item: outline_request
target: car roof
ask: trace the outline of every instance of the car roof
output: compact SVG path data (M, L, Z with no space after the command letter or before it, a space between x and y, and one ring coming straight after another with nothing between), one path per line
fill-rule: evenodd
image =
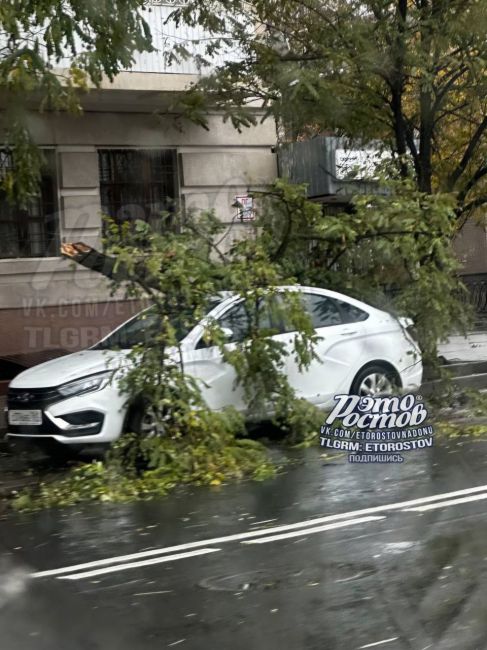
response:
M318 295L322 295L348 303L368 312L378 312L382 311L369 304L341 293L320 287L315 287L296 284L294 285L280 285L274 288L278 291L285 291L307 293L314 293ZM215 315L226 309L229 305L242 299L236 292L224 291L226 292L219 292L218 296L222 296L222 302L209 312L209 314Z
M345 294L320 287L316 287L300 285L286 285L278 288L282 290L297 291L305 293L314 293L327 296L339 300L344 301L362 308L366 308L370 310L381 311L369 304Z

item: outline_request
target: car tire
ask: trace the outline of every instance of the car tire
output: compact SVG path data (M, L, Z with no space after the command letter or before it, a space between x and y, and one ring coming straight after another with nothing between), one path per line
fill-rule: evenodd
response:
M156 420L148 405L139 404L131 408L125 427L125 432L130 433L134 433L143 438L149 438L162 437L166 435L166 432Z
M359 371L353 381L350 391L350 395L373 396L396 394L401 387L400 379L397 373L388 366L378 363L372 365L366 366Z

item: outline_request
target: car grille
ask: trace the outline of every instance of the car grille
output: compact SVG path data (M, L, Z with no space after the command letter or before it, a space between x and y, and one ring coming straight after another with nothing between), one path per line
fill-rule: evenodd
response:
M50 405L68 398L60 393L57 388L51 388L19 389L9 388L7 396L7 405L10 410L38 409L42 410L42 424L37 426L32 425L9 425L8 430L10 434L17 434L27 436L61 435L66 437L73 437L93 435L99 433L103 425L104 415L96 411L87 411L59 416L69 423L76 425L88 423L93 423L92 427L84 429L61 429L47 417L44 411Z
M7 395L7 404L9 409L42 409L65 398L56 388L51 387L49 388L35 388L31 389L27 388L23 389L9 388Z

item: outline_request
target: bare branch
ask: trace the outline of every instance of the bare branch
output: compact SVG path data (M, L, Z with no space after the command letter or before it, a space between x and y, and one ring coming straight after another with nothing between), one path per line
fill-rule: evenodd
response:
M471 177L465 186L459 193L457 199L460 204L463 202L468 194L483 177L487 175L487 165L483 164L482 163Z
M470 213L474 210L487 204L487 195L480 195L468 203L464 204L465 205L459 207L456 212L458 216L462 216Z
M462 77L467 71L469 68L465 65L459 68L455 73L451 75L449 79L441 86L437 87L434 91L436 96L432 109L433 113L436 113L440 107L448 92L452 90L454 86L456 81Z
M480 142L483 135L487 128L487 114L478 126L466 148L463 156L456 168L450 176L448 182L448 186L452 191L461 176L465 171L473 156Z

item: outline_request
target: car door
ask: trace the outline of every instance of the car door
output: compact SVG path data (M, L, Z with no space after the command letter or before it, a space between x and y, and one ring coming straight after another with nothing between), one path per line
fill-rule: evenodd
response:
M287 370L289 381L298 396L306 399L317 406L325 407L331 405L336 394L347 392L356 373L363 364L365 353L364 341L367 336L366 322L368 313L345 301L317 292L302 292L303 307L309 314L319 340L315 348L316 357L307 369L300 371L292 352L287 359ZM289 332L288 345L292 348L295 333Z
M205 342L203 335L205 330L200 324L189 336L189 341L185 341L182 357L185 373L193 377L197 380L203 398L209 407L214 410L220 410L228 406L232 406L240 411L246 410L241 387L236 385L236 374L234 368L229 364L223 361L222 354L218 346ZM229 341L227 346L232 347L245 335L245 323L241 319L243 315L238 303L225 307L213 316L220 326L232 329L234 336Z
M185 372L198 380L203 397L210 408L218 410L231 405L239 411L245 412L247 408L242 387L236 381L237 377L233 366L223 360L221 351L217 346L206 343L203 338L204 327L199 326L196 334L192 337L192 341L183 352L183 363ZM243 301L234 302L214 317L220 327L232 333L225 347L230 350L247 338L250 330L250 320ZM268 308L267 304L263 304L259 319L259 327L263 330L271 332L279 329L280 325L274 324L271 312Z

